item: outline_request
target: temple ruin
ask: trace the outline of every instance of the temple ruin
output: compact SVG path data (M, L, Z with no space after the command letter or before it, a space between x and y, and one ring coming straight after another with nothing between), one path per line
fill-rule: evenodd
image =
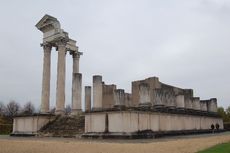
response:
M31 116L18 116L14 118L13 134L27 134L36 135L42 127L54 120L55 116L64 115L65 99L65 59L68 52L73 57L72 88L72 110L71 115L84 115L85 121L85 132L81 134L84 137L100 137L107 138L116 137L127 138L154 137L160 134L177 134L213 132L213 130L223 130L223 120L217 114L217 98L211 98L207 100L202 100L198 97L194 97L193 89L184 89L161 83L158 77L152 77L132 82L132 90L130 94L123 89L119 89L113 84L109 85L104 82L101 75L94 75L92 78L92 86L84 86L84 98L85 108L83 113L82 106L82 75L79 71L79 60L82 53L78 51L78 47L75 40L69 38L68 33L63 30L58 20L50 15L46 15L35 25L43 34L43 40L41 45L44 51L43 66L41 104L41 109L39 114ZM51 61L51 53L52 47L56 48L58 54L57 71L56 98L56 108L55 115L50 115L50 83L51 69L50 65Z

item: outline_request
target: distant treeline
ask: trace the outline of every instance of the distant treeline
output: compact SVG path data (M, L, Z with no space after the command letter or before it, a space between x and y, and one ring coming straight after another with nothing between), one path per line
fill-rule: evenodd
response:
M10 101L8 104L4 105L4 103L0 102L0 116L4 116L6 118L10 119L12 121L14 116L17 115L30 115L35 113L35 109L34 105L30 102L28 102L22 107L21 108L20 104L14 101Z
M222 107L218 107L218 114L222 117L224 122L230 122L230 106L226 109L225 109Z
M9 104L5 104L2 102L0 102L0 117L2 117L10 119L12 121L13 121L13 117L19 115L31 115L37 113L39 113L39 109L35 109L35 107L32 102L28 102L23 106L19 106L21 105L17 102L13 100L8 103ZM71 106L69 105L68 104L65 108L65 114L67 115L71 113ZM55 113L55 108L52 108L50 111L51 114Z

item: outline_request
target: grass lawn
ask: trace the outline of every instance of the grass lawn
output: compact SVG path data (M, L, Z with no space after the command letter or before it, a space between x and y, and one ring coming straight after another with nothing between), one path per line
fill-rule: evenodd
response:
M215 146L205 150L198 152L199 153L230 153L230 142L227 143L219 144Z

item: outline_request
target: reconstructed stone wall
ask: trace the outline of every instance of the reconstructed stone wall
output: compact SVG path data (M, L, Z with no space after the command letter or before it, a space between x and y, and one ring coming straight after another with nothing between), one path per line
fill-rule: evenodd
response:
M213 112L217 112L217 101L214 97L208 100L200 100L199 97L193 97L193 90L191 89L184 89L161 83L157 77L152 77L143 80L135 81L132 82L132 101L131 105L135 107L139 107L139 104L143 103L143 95L140 95L144 92L142 92L140 87L144 84L147 84L144 86L148 86L149 90L150 98L150 102L152 106L157 107L162 106L160 107L175 108L192 110Z
M116 132L120 133L124 132L127 133L147 130L151 130L156 132L163 131L170 131L193 130L206 130L211 129L211 125L219 124L221 129L223 129L223 122L221 118L215 117L203 116L199 116L179 114L160 113L152 112L127 111L122 111L118 112L114 112L94 113L85 115L85 128L86 126L85 133L92 132L104 132L107 128L109 132ZM108 116L108 122L106 119L106 113ZM106 122L108 123L106 126Z
M103 89L102 100L102 108L112 108L115 103L114 96L114 94L116 89L116 85L109 85L103 84L103 88L102 91Z
M128 93L125 93L125 106L128 107L132 107L132 94Z
M106 113L96 113L98 114L93 115L95 114L91 114L85 115L85 133L90 132L105 132L106 126L105 127L106 121Z
M152 92L151 91L151 90L156 89L161 87L161 83L160 83L158 78L156 77L150 77L152 78L148 78L144 80L134 81L132 83L132 104L135 108L136 107L139 105L140 94L139 96L140 91L139 93L139 87L141 83L145 83L149 84L150 90L151 101L155 100L154 99L154 96Z
M23 117L15 117L13 121L13 134L35 134L45 125L50 121L54 119L53 117L47 116L27 116Z

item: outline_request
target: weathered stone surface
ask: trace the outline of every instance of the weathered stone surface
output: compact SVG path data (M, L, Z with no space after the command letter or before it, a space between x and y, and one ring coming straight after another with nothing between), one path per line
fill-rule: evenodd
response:
M177 95L176 98L176 107L179 108L185 108L184 97L184 95Z
M80 73L73 73L72 91L72 112L70 113L75 114L77 114L82 112L82 103L81 105L82 99L81 100L82 90L82 74Z
M125 93L125 105L128 109L128 107L132 107L132 94L128 93Z
M221 118L205 116L198 116L179 114L158 113L150 112L146 112L140 111L142 112L132 111L118 111L114 112L108 112L96 113L86 114L86 122L87 128L85 132L102 132L105 130L106 114L108 114L108 132L113 133L120 133L124 132L127 133L141 131L149 130L156 131L165 131L196 130L202 130L207 129L205 130L211 129L211 125L219 124L221 129L223 129L223 122Z
M115 90L115 98L114 96L115 100L115 104L114 105L118 107L123 106L125 106L125 91L122 89L119 89Z
M207 106L207 110L210 112L217 112L217 99L216 98L212 98L212 100L211 98L209 102L208 100Z
M201 109L200 106L200 98L198 97L193 97L192 99L193 103L192 101L192 106L194 110L200 110Z
M46 113L49 112L49 105L50 101L49 103L50 97L50 77L51 69L50 71L51 65L51 45L47 45L49 44L43 46L44 51L43 64L43 68L42 85L42 91L41 104L41 108L40 112L42 113Z
M64 113L65 101L65 76L66 66L65 68L66 62L66 49L65 44L66 46L66 41L64 40L60 40L62 41L58 41L58 55L57 72L57 84L56 89L56 109L55 113L58 114L62 114Z
M112 108L115 104L115 95L116 85L109 85L103 84L103 85L102 89L103 87L102 100L102 108Z
M85 86L85 111L91 111L91 86Z
M140 83L139 86L139 97L140 97L139 101L139 105L151 105L150 88L149 84L145 83Z
M201 111L207 111L208 110L207 105L209 101L210 100L200 100L200 105Z
M92 115L90 114L86 114L85 117L85 130L86 134L88 132L105 132L106 128L105 129L106 125L105 126L106 122L106 114L104 113L99 113Z
M98 109L102 109L103 105L102 107L102 91L103 93L102 84L102 76L98 75L94 75L96 76L93 76L93 108L94 110Z
M54 119L54 116L46 115L38 115L34 116L25 116L15 117L13 121L13 130L12 134L18 135L22 134L27 135L36 135L41 128L46 125L46 124Z

